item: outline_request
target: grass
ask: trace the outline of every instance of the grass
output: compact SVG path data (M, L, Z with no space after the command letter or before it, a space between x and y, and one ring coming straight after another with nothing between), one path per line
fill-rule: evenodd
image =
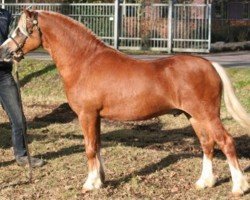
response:
M41 61L25 60L21 63L20 78L22 86L22 95L25 113L28 123L29 145L31 153L37 157L41 157L48 163L44 166L33 170L34 176L32 185L27 182L27 168L23 168L16 165L11 147L11 135L8 120L2 109L0 113L0 199L76 199L193 199L238 199L230 195L231 183L228 166L222 153L216 147L214 163L214 170L218 180L216 187L200 191L195 190L193 184L200 177L202 156L200 145L189 123L184 116L175 117L167 115L143 122L135 123L131 122L125 123L102 120L102 156L104 160L106 175L106 183L103 189L85 194L81 194L81 188L87 175L87 168L82 135L78 121L66 102L62 83L53 63L49 61ZM226 127L235 138L241 166L245 169L246 176L250 177L249 152L250 146L249 131L240 127L222 108L222 118ZM237 95L246 109L250 112L250 68L230 68L228 72L233 82ZM249 193L240 199L249 199Z

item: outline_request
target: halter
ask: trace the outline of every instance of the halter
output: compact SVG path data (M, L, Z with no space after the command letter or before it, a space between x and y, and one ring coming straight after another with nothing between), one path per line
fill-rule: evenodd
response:
M36 19L35 18L32 22L32 28L31 26L30 30L27 30L28 34L29 35L22 34L25 36L21 42L19 43L11 36L9 37L15 44L17 48L12 52L12 53L17 55L19 59L20 58L23 58L24 54L22 49L26 42L26 41L28 38L33 32L34 27L36 27L39 32L39 34L41 34L40 29L38 26L38 20Z

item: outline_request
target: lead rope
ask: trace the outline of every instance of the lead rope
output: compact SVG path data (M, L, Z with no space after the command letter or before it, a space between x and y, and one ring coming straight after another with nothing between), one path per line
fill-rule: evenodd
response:
M19 63L16 61L14 61L14 75L17 87L18 94L19 98L18 97L19 103L19 104L22 114L23 121L22 125L24 140L26 150L27 154L29 169L29 182L32 183L32 174L31 157L29 151L27 137L27 128L26 119L24 115L22 102L21 101L21 93L19 77L18 71Z

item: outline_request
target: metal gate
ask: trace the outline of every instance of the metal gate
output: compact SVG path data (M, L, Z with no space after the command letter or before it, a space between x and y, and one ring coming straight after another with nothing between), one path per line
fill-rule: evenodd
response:
M170 38L169 27L169 4L150 4L146 5L140 4L130 4L120 3L121 15L121 21L119 33L119 49L130 49L139 50L143 49L148 50L165 51L169 51L171 47L169 42Z
M119 3L119 0L114 0L114 3L100 3L96 4L92 3L42 3L36 3L28 4L22 3L2 4L7 10L11 11L14 16L19 14L24 8L31 7L34 9L48 10L58 12L67 15L84 24L89 28L106 43L115 48L133 50L149 50L173 52L210 52L211 33L211 4L172 4L172 1L170 0L168 4L147 4L143 3L137 4Z
M211 4L173 4L173 36L172 51L177 52L210 52L211 34Z
M141 14L140 16L141 10L141 4L128 4L123 3L119 5L120 13L121 13L119 17L119 28L118 32L119 38L118 37L119 43L119 48L122 49L126 49L137 50L141 49L142 44L141 33Z

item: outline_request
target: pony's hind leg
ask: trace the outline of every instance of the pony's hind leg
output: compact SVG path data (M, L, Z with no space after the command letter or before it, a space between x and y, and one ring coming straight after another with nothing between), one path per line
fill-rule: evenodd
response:
M94 189L98 189L101 188L105 178L102 162L100 155L100 118L95 114L87 114L85 113L79 116L79 118L80 122L82 126L84 136L86 153L88 161L88 176L86 182L84 183L82 191L83 193Z
M207 187L213 187L216 181L214 174L213 176L212 162L214 147L214 143L215 143L212 137L206 131L202 123L202 122L199 121L193 118L190 118L190 122L194 130L198 137L204 153L203 157L202 172L200 177L196 183L195 185L197 189L203 189Z
M229 165L232 178L233 184L232 192L235 194L240 195L247 191L249 188L249 186L246 178L243 174L241 169L239 165L238 159L236 153L234 141L233 139L228 133L223 126L221 121L219 117L216 117L212 119L207 121L205 125L206 125L206 129L208 133L212 136L215 141L219 146L222 151L225 155L227 159Z

